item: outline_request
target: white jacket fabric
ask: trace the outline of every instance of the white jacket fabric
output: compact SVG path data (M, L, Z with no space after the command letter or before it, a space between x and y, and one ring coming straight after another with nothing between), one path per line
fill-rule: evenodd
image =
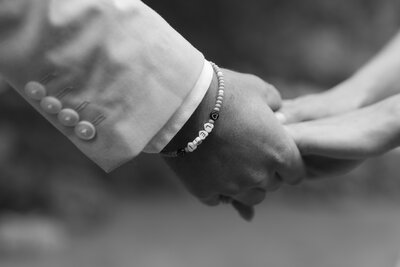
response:
M161 17L139 0L0 0L0 75L39 112L90 158L105 170L109 171L132 159L146 148L150 152L157 152L167 143L186 121L200 102L211 80L212 70L198 51L164 21ZM60 122L60 114L58 108L75 111L79 116L79 122L85 122L77 128L76 123L68 126ZM34 98L30 95L38 92L33 85L42 85L46 90L46 98L50 98L50 104L43 105L42 98Z

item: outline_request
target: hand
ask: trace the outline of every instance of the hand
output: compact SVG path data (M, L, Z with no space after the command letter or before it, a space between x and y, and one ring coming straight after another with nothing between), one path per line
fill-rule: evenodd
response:
M304 173L301 156L294 142L274 116L273 111L280 109L281 99L275 88L253 75L243 74L227 70L223 70L226 82L224 105L221 111L220 116L211 135L198 148L195 152L187 154L180 158L166 158L167 162L175 171L189 190L203 202L210 205L215 205L219 204L221 197L227 197L248 206L252 206L259 203L264 199L266 192L275 190L283 183L293 184L299 182ZM216 92L216 83L215 78L208 93L199 107L188 122L166 148L168 152L184 146L188 141L192 140L203 124L214 105Z
M285 101L282 108L278 114L280 121L284 123L291 123L312 120L333 116L373 104L400 93L400 79L398 74L400 69L400 31L380 52L350 78L329 91L319 94L301 97L294 100Z
M346 81L327 91L321 93L308 95L289 100L284 100L281 108L277 113L277 117L282 123L287 124L324 118L341 114L363 107L365 86L366 86L353 77Z
M382 154L400 145L400 95L396 95L370 106L337 116L323 119L287 125L286 128L296 142L302 154L310 176L314 177L331 175L349 171L368 158Z

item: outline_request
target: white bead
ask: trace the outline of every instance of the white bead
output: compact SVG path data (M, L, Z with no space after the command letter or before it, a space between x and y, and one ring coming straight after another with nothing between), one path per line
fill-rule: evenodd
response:
M215 126L211 123L205 123L204 126L205 131L208 131L206 132L211 133L214 127Z
M202 137L196 137L196 139L194 140L197 144L197 146L201 144L203 140L203 139L200 138Z
M214 106L217 108L221 108L222 107L221 104L218 103Z
M224 90L219 90L218 93L219 96L223 96L224 94Z
M214 124L216 122L214 120L210 119L209 122L210 124Z
M189 152L194 152L192 151L196 150L197 146L192 142L190 142L189 144L188 142L187 148Z
M217 104L223 105L222 104L223 102L221 100L217 100L216 103Z
M209 134L207 131L203 130L199 132L199 137L201 140L205 140Z
M221 71L217 71L217 76L219 77L223 76L223 73Z
M220 112L220 108L218 107L216 107L212 110L219 112Z
M218 100L221 101L223 100L223 96L218 96L217 98L217 102Z

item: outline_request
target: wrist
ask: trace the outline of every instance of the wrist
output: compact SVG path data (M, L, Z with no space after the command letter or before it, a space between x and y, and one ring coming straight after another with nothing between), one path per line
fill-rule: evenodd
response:
M400 93L400 79L396 70L399 67L390 67L383 64L379 62L373 62L363 68L356 73L350 80L358 89L361 100L361 107L367 106L375 103L397 94Z
M376 86L374 80L367 77L363 77L363 75L355 74L354 76L346 80L340 84L333 90L326 93L331 93L336 95L338 100L342 101L343 108L342 106L343 111L356 110L369 105L376 102L375 97Z
M204 123L208 120L210 111L214 107L215 101L215 96L218 89L218 81L215 73L213 73L213 77L210 85L204 97L197 108L186 123L168 144L164 149L164 151L173 151L186 146L188 142L192 140L196 133L203 127Z

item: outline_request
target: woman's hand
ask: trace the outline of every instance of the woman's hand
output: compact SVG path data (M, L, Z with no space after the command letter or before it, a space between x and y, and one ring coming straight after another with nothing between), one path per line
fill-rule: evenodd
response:
M308 169L309 175L313 177L320 176L324 176L346 172L353 168L369 157L380 155L400 145L400 95L396 95L373 105L364 108L340 115L323 119L287 125L286 128L294 139L300 151L304 157Z
M302 96L291 100L284 100L281 109L276 114L281 123L288 124L319 119L334 116L357 109L363 106L365 95L365 88L367 85L360 82L356 79L352 78L323 93L314 94Z
M400 33L398 33L385 48L355 74L350 78L332 89L323 93L306 96L292 100L284 101L281 109L278 114L278 118L284 123L288 124L297 122L313 120L333 116L371 105L392 96L400 93Z

